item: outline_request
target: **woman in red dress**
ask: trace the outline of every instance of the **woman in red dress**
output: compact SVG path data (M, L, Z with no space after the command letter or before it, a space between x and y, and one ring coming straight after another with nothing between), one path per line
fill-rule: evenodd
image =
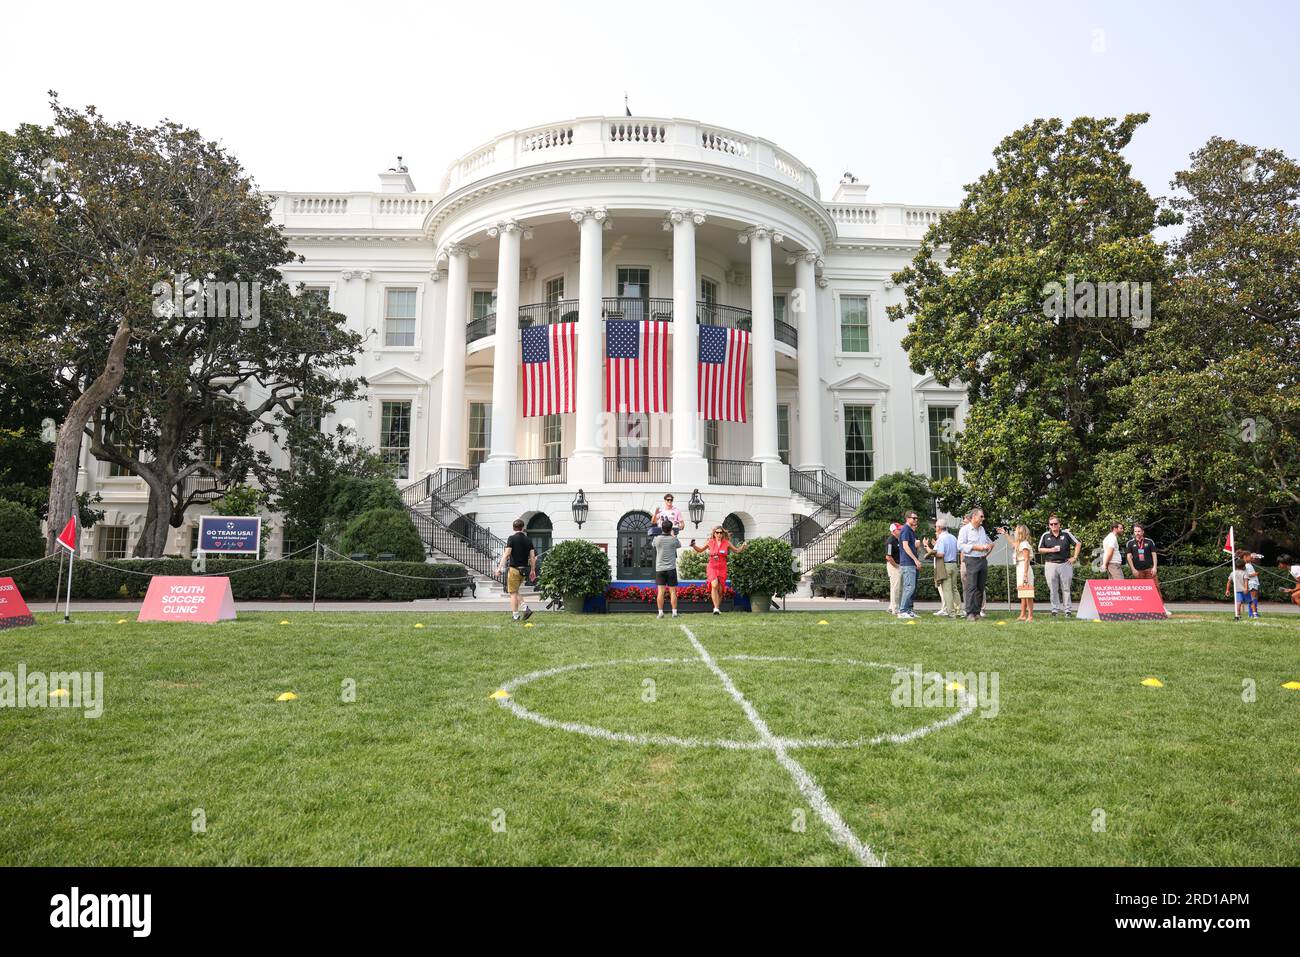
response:
M698 546L693 538L689 546L697 553L707 552L709 557L707 566L706 577L713 606L713 615L720 615L724 589L728 573L728 555L744 551L744 544L731 544L727 530L720 525L712 530L710 538L705 546Z

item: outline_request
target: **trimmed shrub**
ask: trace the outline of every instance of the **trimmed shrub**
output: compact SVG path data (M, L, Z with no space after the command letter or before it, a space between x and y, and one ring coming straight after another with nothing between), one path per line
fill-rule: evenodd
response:
M39 558L45 552L45 543L41 534L39 520L35 514L22 506L11 501L0 499L0 556L7 558L19 558L26 559Z
M885 551L885 541L888 535L890 523L885 520L860 520L842 536L836 555L838 561L853 563L873 563L882 561Z
M679 579L684 580L704 580L707 569L707 554L694 552L689 546L679 555L677 566Z
M922 518L932 517L934 508L933 494L927 479L908 470L882 476L864 493L857 512L858 518L886 522L901 521L908 510L916 511Z
M799 575L795 570L795 560L789 543L779 539L763 537L748 541L743 551L732 553L728 569L730 583L740 595L764 597L783 596L793 592L798 585Z
M372 558L385 553L393 554L398 561L420 562L425 558L425 545L405 508L375 508L364 512L348 524L340 540L340 551L347 553L361 552Z
M408 601L418 599L460 597L468 593L472 573L460 565L398 562L320 561L317 588L318 600L357 601ZM193 574L189 559L130 559L76 563L72 600L143 599L152 575L188 576ZM207 559L207 575L229 575L235 600L311 600L314 564L311 560L278 560L254 564L244 559ZM11 573L23 596L30 600L49 600L55 598L60 563L54 558ZM7 568L22 563L16 560L0 560L0 577L8 577Z
M576 539L558 543L548 551L539 573L537 587L545 598L584 598L604 594L611 581L608 556L592 542Z

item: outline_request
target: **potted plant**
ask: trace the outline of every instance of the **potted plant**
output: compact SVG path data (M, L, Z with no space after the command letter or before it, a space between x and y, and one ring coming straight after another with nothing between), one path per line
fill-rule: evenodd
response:
M772 596L783 596L795 590L800 579L790 543L772 538L757 538L746 543L743 551L737 552L731 558L729 570L730 583L738 593L750 597L751 611L762 612L770 610Z
M611 581L608 558L604 552L593 543L585 540L572 540L559 543L549 550L538 577L538 588L545 598L561 597L566 611L581 613L586 597L603 594Z

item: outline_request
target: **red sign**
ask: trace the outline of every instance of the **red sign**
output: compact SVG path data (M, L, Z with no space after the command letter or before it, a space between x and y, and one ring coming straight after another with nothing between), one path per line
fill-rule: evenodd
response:
M235 619L236 615L229 577L155 576L151 581L137 621L167 621L212 622Z
M1117 620L1163 620L1168 617L1163 601L1155 582L1150 580L1123 580L1094 579L1087 580L1076 618L1084 620L1097 619L1106 621Z
M35 624L34 619L12 578L0 578L0 629L4 629Z

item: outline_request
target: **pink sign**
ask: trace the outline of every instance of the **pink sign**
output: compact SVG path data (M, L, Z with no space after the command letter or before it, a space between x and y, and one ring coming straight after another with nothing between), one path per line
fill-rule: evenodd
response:
M36 624L34 620L17 587L12 578L6 577L0 579L0 629Z
M235 619L236 615L229 577L154 576L151 581L137 621L167 621L212 622Z
M1163 620L1168 616L1156 583L1149 580L1121 580L1094 579L1086 581L1076 618L1087 620L1092 619L1109 620Z

